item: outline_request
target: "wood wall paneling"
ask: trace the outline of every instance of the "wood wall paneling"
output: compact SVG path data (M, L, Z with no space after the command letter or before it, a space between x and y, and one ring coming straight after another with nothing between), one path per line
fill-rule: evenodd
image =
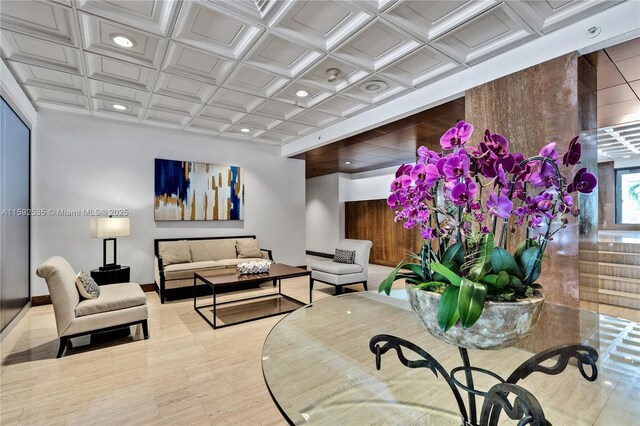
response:
M345 230L346 238L371 240L373 244L370 256L370 263L395 267L406 256L409 251L417 252L422 245L418 230L406 230L401 223L394 223L395 212L388 207L386 200L374 200L345 202Z

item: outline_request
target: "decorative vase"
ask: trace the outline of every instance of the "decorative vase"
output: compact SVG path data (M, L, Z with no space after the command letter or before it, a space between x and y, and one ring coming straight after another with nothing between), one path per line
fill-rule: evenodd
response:
M469 349L498 349L512 346L527 337L535 326L540 316L544 299L541 291L535 291L533 297L516 302L501 302L485 301L482 314L475 324L466 329L458 322L446 332L441 331L438 321L438 307L441 295L437 293L416 289L410 284L406 284L406 289L413 313L419 321L433 336L442 341L450 344Z

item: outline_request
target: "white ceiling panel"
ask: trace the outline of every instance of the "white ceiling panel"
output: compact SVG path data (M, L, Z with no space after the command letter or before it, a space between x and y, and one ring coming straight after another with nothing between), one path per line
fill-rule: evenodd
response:
M367 77L370 73L336 58L331 57L327 57L304 74L298 79L301 83L306 84L324 89L334 93L345 89L355 83ZM340 70L340 73L335 81L329 81L327 73L331 69L335 69Z
M276 131L271 131L267 132L261 134L256 140L263 142L274 144L278 144L278 145L286 143L296 138L293 136L288 134L280 133Z
M311 65L317 62L324 54L287 40L271 33L266 33L249 53L244 62L259 68L262 68L274 73L277 73L289 78L295 78L308 68Z
M231 127L231 124L209 119L204 117L198 117L193 119L187 127L188 129L192 130L206 133L219 134L223 132L227 129Z
M145 123L159 125L164 127L177 128L182 128L191 120L191 116L184 116L178 115L174 113L168 113L160 110L148 109L145 114L143 122Z
M285 134L293 136L301 136L315 130L315 127L290 121L281 124L276 127L271 133L276 132L276 133Z
M126 110L120 111L113 108L113 103L102 99L91 99L91 107L94 115L102 117L115 119L134 122L139 122L144 111L141 107L134 105L128 106Z
M207 105L203 108L198 116L225 123L234 124L240 121L240 120L247 115L245 113L216 106Z
M308 110L294 117L292 121L310 126L317 127L323 127L335 122L340 119L339 117L326 113L320 111L312 110Z
M246 113L250 113L266 100L265 99L242 92L240 92L224 88L220 88L216 92L209 103L210 105L222 107Z
M269 97L278 91L287 84L289 80L273 73L244 65L241 64L236 68L222 86L262 97Z
M316 110L345 118L354 114L368 107L367 103L354 99L338 95L337 95L317 105L314 110Z
M424 46L418 51L398 61L384 69L381 74L396 80L408 86L412 86L418 88L463 68L463 66L436 50L428 46Z
M178 1L170 0L127 0L123 1L83 0L76 0L77 7L82 10L107 18L111 20L162 36L167 36L176 7L180 4Z
M156 94L153 94L149 102L148 108L184 116L195 116L197 112L199 112L203 105L200 104L184 100Z
M549 1L531 0L511 0L506 2L523 18L531 25L534 30L547 33L574 22L594 14L621 2L625 0L590 1L572 0Z
M552 31L594 15L623 0L236 0L0 0L0 55L38 108L51 108L241 139L280 145L395 99ZM114 34L124 36L134 44L128 48L113 43ZM630 60L622 74L635 75L636 63ZM117 103L127 108L122 113L113 108Z
M220 8L216 8L213 3L203 3L192 1L188 1L183 3L175 28L173 38L201 49L233 59L240 59L253 44L264 30L250 23L246 22Z
M31 99L38 106L68 111L83 110L88 113L88 98L85 96L67 92L25 85L23 86Z
M272 97L275 99L283 102L287 102L305 108L310 108L322 101L332 96L332 94L319 88L302 83L298 81L294 81L288 85L275 95ZM302 91L307 92L307 95L302 97L297 94Z
M92 98L101 99L130 106L136 105L146 107L150 96L147 91L137 90L131 88L97 80L89 79L89 85L90 95Z
M86 63L87 67L87 76L95 79L132 87L139 90L143 90L147 91L151 89L153 79L156 72L152 69L87 52L85 52Z
M328 1L295 1L283 2L285 10L281 11L275 20L270 23L273 30L301 43L308 44L325 51L332 50L372 19L375 15L369 11L360 7L355 2L343 1Z
M81 76L27 64L14 62L10 64L14 71L20 83L31 86L35 86L48 89L64 91L80 95L86 95L85 79Z
M459 26L435 40L431 44L451 57L469 65L479 62L537 37L535 33L515 12L503 3Z
M270 117L282 120L288 120L305 110L305 109L299 106L288 103L272 100L268 100L261 105L253 112L256 114Z
M77 38L75 32L75 25L72 13L72 9L55 3L26 0L19 1L3 1L0 11L0 27L6 29L17 32L44 38L52 41L77 47Z
M0 37L0 46L3 57L13 61L21 62L54 69L65 72L77 74L82 74L82 66L78 49L72 48L67 46L17 33L2 30Z
M244 125L234 125L227 129L224 134L225 136L237 139L250 140L259 136L265 133L265 130L261 129L252 128L248 128ZM243 129L248 129L248 132L243 131Z
M198 79L216 85L220 85L235 66L235 62L223 58L203 51L186 46L172 41L167 51L162 69L189 78Z
M335 55L343 59L359 65L371 71L377 71L394 61L405 56L422 45L422 43L412 36L390 24L380 19L377 19L359 32L350 40L334 52Z
M154 92L157 93L182 99L189 101L203 104L207 102L213 94L217 88L216 86L199 81L176 75L164 72L161 72L156 81Z
M238 124L239 128L249 128L252 132L255 130L262 130L264 131L273 129L277 125L282 123L282 120L278 120L273 118L256 115L251 114L244 117Z
M79 15L84 49L94 53L104 55L150 67L159 67L166 49L166 39L125 26L90 14L80 13ZM130 48L124 48L112 41L115 36L124 36L134 43Z
M377 75L375 75L362 82L357 84L343 92L345 96L350 97L369 103L376 104L393 99L409 91L410 89L390 79Z
M385 18L410 32L424 41L429 41L461 24L465 21L497 4L497 0L436 0L430 1L416 0L397 3L384 14Z

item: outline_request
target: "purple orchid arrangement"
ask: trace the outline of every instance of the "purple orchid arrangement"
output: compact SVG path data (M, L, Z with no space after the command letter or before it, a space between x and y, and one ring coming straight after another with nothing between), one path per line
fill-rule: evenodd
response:
M423 241L422 250L402 261L380 285L379 291L389 293L394 281L402 277L419 289L441 293L438 315L440 326L445 332L459 320L464 327L470 327L480 317L485 299L509 302L532 296L540 286L535 283L540 274L543 252L555 234L568 225L570 215L577 216L579 211L574 202L575 193L591 193L597 185L596 177L580 166L581 146L576 136L569 144L567 152L561 156L556 149L556 142L549 143L540 150L537 156L526 158L522 153L509 151L509 141L502 135L485 130L482 141L474 147L467 145L473 134L473 125L460 120L456 126L448 130L440 139L441 152L435 152L423 146L417 150L418 159L415 164L404 164L399 167L390 188L391 194L386 201L395 212L395 222L402 222L406 229L418 228ZM511 253L507 247L507 232L515 233L518 228L526 228L522 242Z

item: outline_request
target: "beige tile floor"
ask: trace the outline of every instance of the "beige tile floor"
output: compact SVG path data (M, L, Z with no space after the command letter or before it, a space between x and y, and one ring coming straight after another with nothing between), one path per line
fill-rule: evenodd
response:
M148 293L150 340L141 340L139 328L134 328L135 335L104 344L68 350L63 358L55 359L58 343L51 305L32 308L1 343L0 408L0 425L22 424L53 425L57 424L142 425L152 424L171 425L195 424L238 425L285 424L271 399L264 383L261 368L262 345L268 333L281 317L274 317L213 331L193 310L191 299L161 305L156 293ZM621 380L612 391L620 393L618 410L606 406L612 416L621 416L619 425L638 420L638 382ZM308 291L307 284L296 279L283 282L283 292L305 300ZM373 265L370 271L370 290L375 291L378 283L388 273L389 268ZM333 287L318 284L314 292L314 301L333 295ZM353 286L354 291L362 291L362 286ZM263 291L272 291L268 284Z

